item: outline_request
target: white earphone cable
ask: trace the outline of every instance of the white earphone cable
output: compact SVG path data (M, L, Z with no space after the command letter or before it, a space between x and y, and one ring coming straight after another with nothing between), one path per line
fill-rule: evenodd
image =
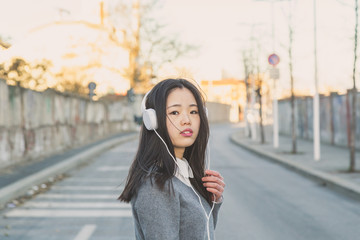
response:
M210 136L207 143L206 152L206 162L207 164L206 169L209 170L210 168ZM214 208L216 201L215 202L216 197L215 199L215 195L213 192L213 202L212 207L210 211L209 216L210 216ZM207 226L208 230L207 228L208 234L208 239L210 238L209 225L210 218L208 218Z

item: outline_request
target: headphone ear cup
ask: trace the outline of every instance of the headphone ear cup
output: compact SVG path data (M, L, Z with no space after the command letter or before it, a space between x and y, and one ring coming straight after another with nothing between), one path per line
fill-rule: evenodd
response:
M149 130L154 130L158 128L157 118L156 115L156 111L153 109L147 109L143 111L143 120L145 127Z

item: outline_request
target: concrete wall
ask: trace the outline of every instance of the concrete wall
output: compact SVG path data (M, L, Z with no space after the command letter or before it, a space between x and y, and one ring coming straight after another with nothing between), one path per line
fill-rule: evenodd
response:
M210 123L229 122L230 122L230 115L231 105L224 104L220 103L212 102L208 102L207 101L206 106L208 110L208 119Z
M329 96L320 96L320 133L322 142L340 146L348 146L348 134L350 130L349 120L351 119L351 95L346 94L344 95L338 95L337 93L333 93ZM295 113L297 136L300 138L309 139L313 139L313 99L310 97L304 97L302 98L296 98ZM290 99L288 99L279 101L279 133L291 136L291 114ZM360 150L360 97L358 94L357 99L357 114L356 147Z
M126 101L118 102L93 102L83 98L67 95L50 90L41 93L30 90L7 85L4 80L0 79L0 168L12 165L18 162L33 159L41 158L67 149L86 144L116 133L133 130L136 128L133 117L133 107L129 106Z

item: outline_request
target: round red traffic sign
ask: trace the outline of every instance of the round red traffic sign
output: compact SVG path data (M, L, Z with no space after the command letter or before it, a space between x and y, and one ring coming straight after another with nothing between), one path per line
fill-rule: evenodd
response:
M280 61L280 59L278 55L274 53L272 54L268 57L268 61L270 65L271 63L271 65L276 66Z

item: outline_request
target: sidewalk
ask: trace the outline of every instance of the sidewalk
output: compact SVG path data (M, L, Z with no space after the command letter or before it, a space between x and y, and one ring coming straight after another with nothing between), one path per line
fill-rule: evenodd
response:
M11 167L9 171L0 171L0 209L6 206L5 204L17 198L26 194L28 190L41 184L49 181L49 179L53 179L58 175L66 173L70 169L77 167L85 163L104 151L112 147L125 142L138 138L138 132L131 132L129 133L121 133L78 148L72 149L64 153L48 157L41 161L29 164Z
M360 152L356 152L356 167L357 171L354 173L348 173L347 171L349 167L349 149L343 147L333 146L329 144L321 144L321 157L320 161L315 161L313 155L313 141L297 139L297 154L290 154L292 142L291 137L279 136L279 149L274 149L272 141L272 135L270 131L265 132L266 143L262 144L260 143L260 139L255 141L245 136L245 129L241 128L240 130L232 134L230 138L235 143L244 148L262 156L268 159L283 165L290 169L302 174L315 180L321 182L322 185L350 195L360 199Z

